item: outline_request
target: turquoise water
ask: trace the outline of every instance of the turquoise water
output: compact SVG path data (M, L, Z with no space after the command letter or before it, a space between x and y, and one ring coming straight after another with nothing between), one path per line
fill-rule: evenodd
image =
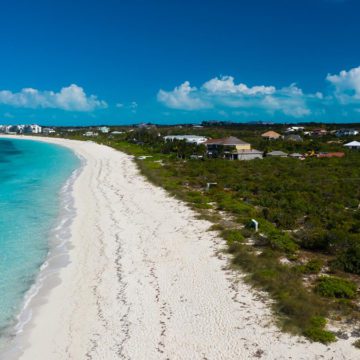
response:
M0 334L10 327L15 324L17 315L22 307L24 296L34 282L41 266L46 259L49 249L49 234L59 220L61 203L60 192L66 181L80 164L80 160L68 149L50 144L27 140L7 139L0 139Z

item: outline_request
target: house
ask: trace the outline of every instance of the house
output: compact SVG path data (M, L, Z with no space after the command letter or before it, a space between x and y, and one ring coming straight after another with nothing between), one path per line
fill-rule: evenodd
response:
M355 136L359 134L359 131L354 129L340 129L336 131L335 134L337 137L348 136Z
M344 146L350 149L356 150L360 150L360 142L358 141L353 141L351 142L344 145Z
M229 159L234 160L251 160L257 158L263 158L263 152L251 148L251 144L243 141L235 137L231 137L216 139L210 139L205 142L207 149L207 154L213 157L222 156Z
M286 133L297 132L301 132L305 130L305 128L301 126L292 126L286 129Z
M312 130L311 135L316 136L322 136L327 135L327 130L322 128L320 128Z
M83 135L87 137L94 137L98 136L98 133L92 131L88 131L83 134Z
M288 154L282 151L273 151L268 153L265 155L272 157L287 157L288 155Z
M234 155L234 159L241 160L247 160L262 159L263 157L263 152L255 149L252 149L248 150L238 150L236 155L235 153Z
M46 135L54 134L57 132L52 128L43 128L42 131L42 133Z
M112 131L111 134L114 135L119 135L125 133L122 131Z
M269 140L275 140L281 138L281 134L278 133L274 131L268 131L264 133L261 136L266 139Z
M207 138L202 136L190 135L167 135L169 136L165 136L164 139L166 141L173 141L177 140L180 141L184 141L188 143L194 143L198 145L201 144L205 143L207 140Z
M103 126L101 127L98 128L98 129L100 132L106 134L104 133L109 133L110 129L109 127Z
M300 159L304 158L304 155L303 155L299 153L293 153L288 155L290 156L288 157Z
M337 158L341 158L345 156L345 153L343 152L328 152L326 153L320 153L316 156L319 158L333 158L333 157Z
M285 138L286 142L287 141L302 142L303 140L301 136L300 135L292 134L291 135L287 135Z

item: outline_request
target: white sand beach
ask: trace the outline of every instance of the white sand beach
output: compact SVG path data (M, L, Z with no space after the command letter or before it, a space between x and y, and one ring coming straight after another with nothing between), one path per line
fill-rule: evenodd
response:
M163 190L152 185L141 176L130 156L95 143L55 139L42 140L68 146L85 159L86 163L72 190L77 214L71 226L70 264L63 268L35 301L32 320L18 339L23 347L22 360L143 359L227 359L360 359L360 352L351 345L355 339L340 340L328 346L309 342L304 339L283 334L275 326L269 308L241 278L227 269L227 257L215 254L224 245L214 232L207 231L211 223L196 219L196 214L185 205L171 197Z

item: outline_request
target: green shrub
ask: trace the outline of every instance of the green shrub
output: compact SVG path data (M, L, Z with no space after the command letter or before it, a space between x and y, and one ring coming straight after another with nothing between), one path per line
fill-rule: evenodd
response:
M244 241L244 238L240 231L238 230L230 229L232 230L226 230L222 231L221 235L228 243L229 244L236 243L240 243Z
M335 335L331 332L315 326L311 326L313 327L310 327L304 331L304 335L311 340L316 342L320 342L326 344L330 343L335 341L336 339Z
M304 274L318 274L321 270L324 265L324 262L320 259L311 259L313 260L309 260L306 264L298 266L299 271Z
M317 281L315 288L315 292L322 296L332 298L347 299L351 299L356 297L357 285L351 281L336 277L321 276Z
M289 253L293 253L297 251L298 250L298 246L291 237L287 234L283 234L277 231L272 231L268 236L268 240L271 247L275 250L283 251L284 252Z

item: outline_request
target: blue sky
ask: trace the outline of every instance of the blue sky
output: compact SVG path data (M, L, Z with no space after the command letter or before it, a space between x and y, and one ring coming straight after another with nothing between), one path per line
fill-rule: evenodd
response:
M0 11L0 123L36 122L44 124L70 124L131 123L150 121L159 123L194 122L210 119L241 121L263 120L270 121L360 121L360 27L359 22L360 4L358 0L251 0L246 1L214 0L147 0L99 0L53 1L35 0L2 1Z

